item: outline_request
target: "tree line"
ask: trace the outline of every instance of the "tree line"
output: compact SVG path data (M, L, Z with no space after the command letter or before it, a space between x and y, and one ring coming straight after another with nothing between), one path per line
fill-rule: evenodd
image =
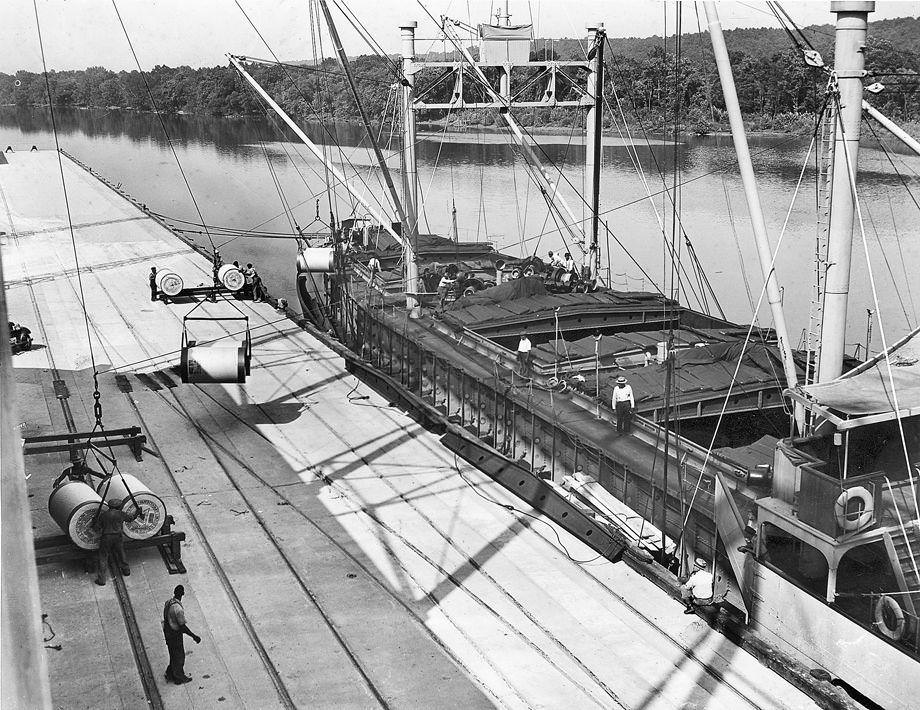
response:
M618 101L628 120L649 130L664 129L678 120L682 129L704 133L724 124L724 103L708 40L704 35L683 35L679 59L673 45L659 38L612 40L606 56L605 96L612 106L606 117L609 126ZM265 107L248 85L231 66L198 68L158 66L147 72L109 70L103 67L49 72L48 79L53 103L59 106L134 110L212 116L246 116L263 114ZM787 129L807 125L825 100L826 73L808 65L780 30L732 30L727 36L741 108L754 127ZM871 99L879 109L901 120L920 120L920 19L904 18L874 23L865 55L870 84L878 80L886 88ZM300 119L356 119L356 105L335 61L329 58L319 65L249 65L250 74L287 110ZM392 119L398 79L390 59L363 55L352 62L365 109L376 122ZM20 70L13 75L0 73L0 105L45 106L49 101L44 75ZM417 76L417 94L430 103L449 100L454 86L441 70L426 70ZM556 108L538 108L517 111L518 120L529 126L568 126L579 120L577 112ZM577 40L536 41L531 59L575 59L584 52ZM544 89L538 69L521 69L515 76L511 90L530 100L538 100ZM450 113L430 110L419 118L489 125L497 121L493 111ZM816 47L829 63L832 57L830 26L812 29ZM560 78L557 82L558 98L576 98L577 90ZM465 92L466 99L483 98L483 91L467 80Z

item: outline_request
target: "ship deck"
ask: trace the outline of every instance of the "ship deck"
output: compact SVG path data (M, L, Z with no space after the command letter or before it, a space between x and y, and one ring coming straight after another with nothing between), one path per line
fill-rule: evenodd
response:
M100 588L80 561L47 564L38 569L53 706L71 708L202 707L433 707L812 708L816 703L695 616L683 615L681 604L624 564L611 564L442 447L435 437L352 376L332 350L268 305L235 300L253 326L253 371L245 385L183 385L175 372L185 304L150 302L147 278L150 265L173 268L191 285L210 282L210 262L130 202L65 157L64 170L93 350L89 350L55 152L11 153L0 167L0 224L5 294L11 319L32 329L37 348L14 356L19 420L24 436L93 429L93 359L98 370L106 428L141 426L150 449L139 462L125 449L116 450L120 470L136 476L163 499L183 532L184 575L170 575L156 550L130 551L124 599L112 583ZM203 640L186 646L192 683L175 687L162 679L167 657L160 627L162 606L177 583L185 584L188 624ZM35 540L61 534L46 510L51 483L68 462L64 453L25 457ZM226 314L228 305L205 303L204 313Z

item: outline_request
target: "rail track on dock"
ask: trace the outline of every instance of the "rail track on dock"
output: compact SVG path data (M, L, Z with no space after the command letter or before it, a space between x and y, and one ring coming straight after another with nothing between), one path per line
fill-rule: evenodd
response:
M141 632L134 609L117 565L110 565L119 609L135 662L148 707L152 710L163 710L164 705L155 680L155 675L143 643ZM27 287L35 321L35 325L40 334L44 357L47 361L66 427L70 433L78 431L69 400L70 396L55 359L48 335L48 330L43 318L31 277L24 263L21 268L25 277L24 283ZM14 220L5 195L0 186L0 194L10 227L10 235L20 250L20 233L16 230ZM72 280L68 277L68 283L76 294Z

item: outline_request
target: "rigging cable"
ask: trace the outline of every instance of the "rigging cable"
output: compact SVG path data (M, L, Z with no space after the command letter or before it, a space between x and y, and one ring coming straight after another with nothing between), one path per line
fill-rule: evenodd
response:
M139 60L115 0L112 0L112 5L144 84L150 101L184 182L190 197L201 222L205 225L205 221L198 203L174 146L173 142L170 136L162 113L158 107L146 75L140 64ZM217 257L217 251L209 231L205 228L215 260Z
M768 280L765 280L759 295L754 313L743 343L728 390L723 400L722 406L703 463L700 468L699 477L694 487L693 494L687 506L687 511L683 521L682 529L686 528L697 495L701 488L705 471L709 461L723 421L742 362L744 354L750 341L755 324L755 320L766 294ZM772 272L781 247L797 196L805 175L812 149L816 143L815 137L813 137L804 160L796 186L781 230L771 258L770 268Z

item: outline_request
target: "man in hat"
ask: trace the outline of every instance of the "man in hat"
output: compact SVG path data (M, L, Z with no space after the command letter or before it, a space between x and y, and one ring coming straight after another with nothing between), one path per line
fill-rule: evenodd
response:
M101 532L101 536L97 556L97 575L95 584L102 586L106 584L106 569L110 555L114 556L115 561L124 576L130 575L130 569L125 559L123 526L125 522L133 521L141 514L140 506L135 506L132 513L125 513L122 509L122 500L118 498L111 498L108 503L108 507L99 513L94 524Z
M519 364L521 374L524 376L529 376L531 367L531 358L532 344L526 332L522 330L516 353L517 360Z
M616 381L612 399L612 405L616 413L616 426L618 432L627 433L631 430L631 423L632 411L635 407L634 396L631 386L627 383L627 379L623 376L619 376Z
M165 603L163 613L163 631L169 655L169 663L165 672L166 681L181 684L189 682L192 678L186 675L184 669L185 654L183 636L188 634L198 645L201 640L200 636L196 635L187 627L183 606L181 602L185 591L183 585L176 585L173 597Z
M694 614L696 606L704 606L711 603L713 595L713 576L707 569L706 561L701 558L696 558L694 564L694 571L680 587L681 598L685 606L684 614Z
M152 266L149 276L149 283L151 295L151 301L157 301L157 285L156 281L157 277L157 268L154 266Z

